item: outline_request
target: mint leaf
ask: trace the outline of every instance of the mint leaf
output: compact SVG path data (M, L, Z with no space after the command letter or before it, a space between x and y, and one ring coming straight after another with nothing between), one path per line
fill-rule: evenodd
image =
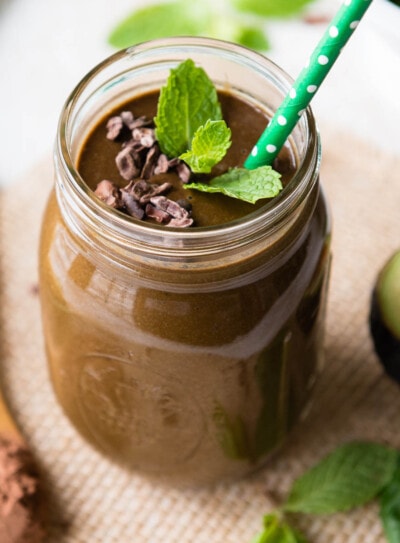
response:
M224 120L214 121L208 119L205 125L200 126L195 133L192 141L190 150L180 155L180 159L184 160L190 167L194 173L209 173L214 165L222 160L231 144L231 132Z
M203 69L195 66L193 60L189 59L180 64L177 68L171 70L166 85L161 89L158 104L157 115L154 120L156 127L156 137L163 153L170 157L177 157L189 149L195 132L198 128L206 123L208 119L213 120L223 119L215 87Z
M282 17L291 16L301 12L305 6L314 0L265 0L261 2L258 0L231 0L234 7L241 11L247 12L266 17Z
M245 26L243 26L238 29L238 31L234 41L240 44L255 50L260 51L266 51L270 48L270 44L262 28Z
M366 503L375 497L388 483L392 478L396 465L397 453L394 449L378 444L362 442L355 442L341 446L296 481L293 486L287 502L284 506L284 510L288 511L308 513L325 514L348 510Z
M258 21L254 26L242 22L243 14L237 13L225 6L209 4L205 2L190 2L176 1L174 2L161 3L137 9L117 24L108 37L108 42L115 47L124 48L148 40L176 36L207 36L235 42L260 51L266 51L269 47L269 43Z
M259 199L270 198L276 196L282 188L282 184L280 180L280 174L274 170L269 166L263 166L252 170L248 170L244 168L233 168L223 175L214 178L208 183L190 183L183 186L187 189L195 189L203 192L214 193L221 193L234 198L240 199L253 204Z
M398 454L397 464L395 472L391 480L383 490L380 497L380 516L386 537L389 543L400 543L400 454Z
M182 2L172 2L170 3L162 3L139 9L135 11L122 21L113 29L108 38L109 43L115 47L120 48L124 48L140 42L163 37L190 35L196 36L204 34L210 23L210 14L207 14L207 10L194 10L192 5Z
M208 30L208 34L213 37L233 42L261 51L266 51L269 47L269 43L266 37L263 27L263 20L259 21L252 16L248 17L244 17L243 13L237 11L226 9L226 13L221 9L220 5L213 9L211 4L209 8L212 21Z
M291 528L288 524L284 522L275 514L264 515L263 523L264 525L264 530L252 539L250 543L307 543L306 538Z

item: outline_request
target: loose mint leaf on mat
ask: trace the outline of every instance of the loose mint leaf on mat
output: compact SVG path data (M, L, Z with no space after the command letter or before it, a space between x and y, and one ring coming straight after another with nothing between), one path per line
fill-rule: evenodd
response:
M391 480L383 490L380 496L380 516L384 530L388 543L400 543L400 453L398 456L396 469Z
M288 499L283 508L287 511L307 513L326 514L347 510L364 504L376 497L381 490L389 483L393 476L398 456L395 450L380 444L364 442L352 442L339 447L325 458L318 464L295 481Z
M262 0L264 1L256 0L231 0L234 7L241 11L248 12L265 17L282 17L295 15L302 11L303 7L315 0Z
M194 173L209 173L214 165L222 160L231 144L231 132L224 120L213 121L208 119L205 125L200 126L195 133L192 141L190 150L180 155L180 159L184 160L190 167Z
M282 184L280 180L280 174L274 170L269 166L263 166L252 170L248 170L243 168L233 168L223 175L214 178L207 183L190 183L183 186L187 189L195 189L203 192L214 193L221 193L231 197L243 200L254 204L257 200L276 196L282 188Z
M158 105L157 114L155 118L156 136L162 152L171 157L179 156L190 148L193 137L197 129L209 120L222 120L222 115L216 89L203 69L196 66L192 60L188 59L171 71L166 84L161 90Z
M163 37L169 37L183 35L189 35L196 36L204 34L209 24L209 16L205 10L194 9L193 3L174 2L162 4L162 3L138 9L131 14L114 28L108 38L109 43L115 47L120 48L124 48L140 42Z
M307 543L307 540L300 534L291 528L287 523L280 519L278 515L274 514L264 515L263 523L264 527L263 531L253 538L250 543Z

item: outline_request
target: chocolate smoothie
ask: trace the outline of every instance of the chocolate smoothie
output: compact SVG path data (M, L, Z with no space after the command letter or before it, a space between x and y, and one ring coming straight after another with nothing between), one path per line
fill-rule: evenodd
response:
M130 138L130 131L125 129L115 142L106 138L108 121L121 114L132 113L134 119L144 118L150 121L156 116L159 93L153 92L136 98L131 102L121 105L105 117L90 134L85 143L78 158L78 170L85 181L94 191L102 180L106 179L121 187L128 183L121 176L116 164L116 156ZM232 132L232 144L222 161L215 166L210 174L191 176L207 180L224 173L230 168L241 166L268 122L267 113L253 107L229 93L219 92L219 99L224 119ZM151 181L159 185L170 183L172 187L167 194L168 198L177 201L187 200L190 204L195 227L213 226L237 219L253 212L266 204L266 200L259 200L255 205L238 199L225 196L221 194L208 194L184 188L184 184L173 168L166 173L152 175ZM291 149L285 146L273 166L281 173L283 185L288 183L296 169L296 160ZM147 123L145 130L149 130Z
M41 243L40 288L46 346L53 384L60 403L77 429L96 447L118 463L146 474L184 484L207 483L242 475L257 468L280 445L307 404L320 362L329 248L329 228L324 200L315 177L306 195L281 212L284 197L251 205L225 196L183 189L176 173L157 174L151 182L172 182L169 198L190 200L194 224L183 232L128 217L103 205L91 192L105 178L120 186L124 185L114 164L119 143L105 139L105 124L110 116L126 110L153 118L157 96L153 91L108 107L87 134L75 153L75 166L88 187L82 200L88 205L71 205L76 193L66 176L51 196L44 219ZM264 128L267 112L233 93L219 89L224 117L232 131L233 144L219 168L241 165ZM291 179L298 175L297 153L288 146L276 163L290 192Z

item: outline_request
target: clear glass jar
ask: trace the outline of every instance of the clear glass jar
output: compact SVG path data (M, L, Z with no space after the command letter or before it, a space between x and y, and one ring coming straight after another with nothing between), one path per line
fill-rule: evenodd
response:
M74 90L62 111L55 151L55 189L51 195L43 221L40 254L40 290L46 348L54 390L67 416L86 439L117 462L144 473L186 484L208 483L245 474L257 468L280 445L309 402L311 390L321 363L330 230L326 205L319 184L320 145L312 113L306 110L289 141L298 159L298 170L288 186L264 207L242 219L215 227L179 229L150 225L122 215L97 199L76 170L76 158L90 128L110 109L134 96L161 87L171 68L188 57L204 68L218 88L225 88L272 114L292 84L290 77L263 56L230 43L200 38L178 38L145 43L116 54L91 71Z

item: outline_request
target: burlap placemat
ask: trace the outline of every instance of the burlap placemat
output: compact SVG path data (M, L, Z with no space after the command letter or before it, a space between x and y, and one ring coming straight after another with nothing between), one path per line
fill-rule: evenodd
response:
M269 491L284 495L296 477L338 444L354 438L374 439L400 447L400 389L385 376L373 352L367 325L370 292L378 269L391 252L400 246L400 159L386 155L349 136L324 128L323 135L324 153L322 179L330 201L334 219L333 262L328 313L326 347L326 365L317 386L313 408L306 421L297 428L278 455L260 472L249 479L211 489L189 490L162 487L126 472L111 464L83 442L62 414L50 387L43 349L37 290L37 242L41 214L52 180L52 167L50 158L26 175L20 182L6 188L1 195L1 279L2 357L1 378L6 395L17 420L40 462L47 492L50 521L48 543L194 543L247 543L260 528L262 515L274 506ZM298 518L298 526L313 543L384 543L375 504L350 513L316 518Z

